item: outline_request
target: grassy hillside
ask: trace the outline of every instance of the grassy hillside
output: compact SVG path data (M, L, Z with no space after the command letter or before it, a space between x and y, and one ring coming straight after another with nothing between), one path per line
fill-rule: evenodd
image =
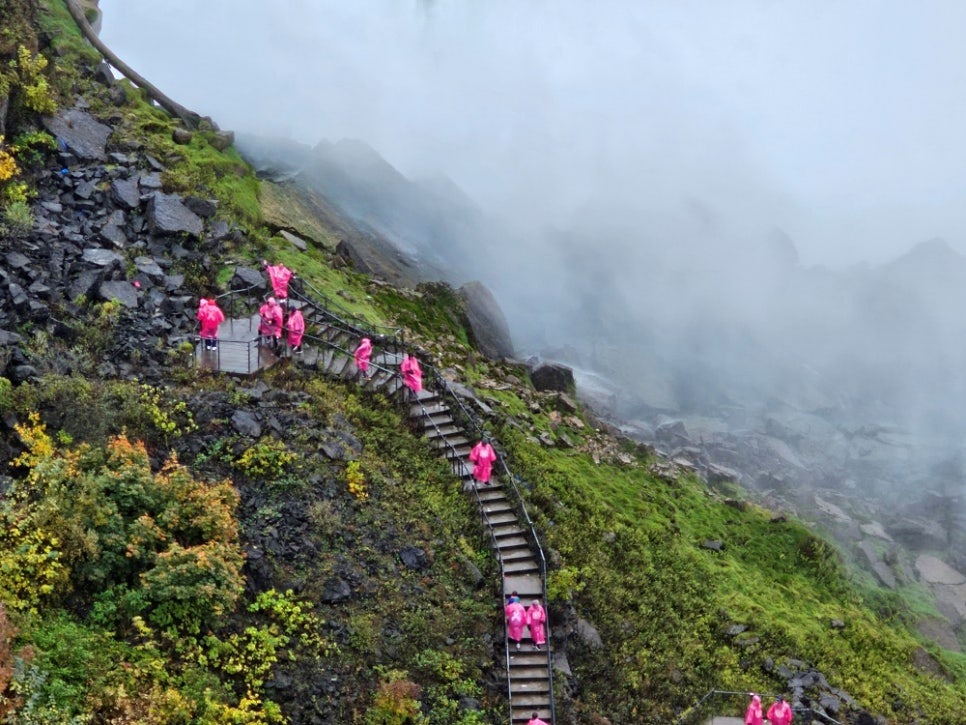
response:
M387 400L282 365L254 383L197 372L175 349L164 381L104 378L93 351L104 351L129 321L113 304L91 304L63 336L32 323L21 326L21 352L41 377L18 385L0 377L4 477L0 509L0 715L12 723L500 723L506 720L500 669L502 630L500 588L472 506L443 467ZM473 385L494 411L487 422L504 447L550 554L551 613L555 646L573 670L557 687L561 723L669 723L711 688L778 692L785 686L780 668L797 659L815 667L863 709L896 723L960 723L966 708L965 660L910 635L906 614L916 593L884 594L847 568L836 550L812 529L754 505L738 487L710 487L607 431L556 395L534 392L520 366L487 363L469 346L456 296L443 284L398 291L331 263L333 231L321 220L291 222L311 238L304 253L272 231L285 224L284 188L273 188L267 226L257 179L233 150L217 151L204 130L184 146L171 140L176 124L129 87L119 107L90 77L97 60L81 41L60 1L0 0L8 140L0 149L0 203L6 250L15 248L28 220L32 171L56 163L37 126L38 113L83 96L94 113L119 114L113 143L145 150L166 163L165 190L218 198L220 217L244 232L219 247L209 265L185 270L199 289L223 289L236 264L267 258L284 262L347 309L375 323L398 326L432 352L433 361ZM262 420L260 435L242 434L232 421L237 413ZM425 556L417 566L404 565L399 553L407 547ZM601 646L579 633L581 619L597 630Z

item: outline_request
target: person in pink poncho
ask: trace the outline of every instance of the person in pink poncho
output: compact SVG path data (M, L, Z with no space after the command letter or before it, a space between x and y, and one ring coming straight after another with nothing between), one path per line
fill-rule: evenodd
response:
M533 600L530 607L527 608L527 623L533 643L535 649L541 649L546 640L545 625L547 617L546 612L539 600Z
M505 612L507 627L507 634L508 638L516 643L516 650L520 649L523 633L523 629L526 624L527 616L526 609L520 601L518 597L511 595L508 602L505 607Z
M745 717L745 725L763 725L763 713L760 695L752 693L750 702L746 710Z
M271 265L264 259L262 262L269 277L276 298L285 301L288 297L288 289L289 281L294 277L294 273L282 264Z
M771 725L791 725L793 717L793 713L789 705L782 696L778 696L773 704L769 708L767 714L767 719Z
M531 716L531 718L527 723L527 725L549 725L549 723L539 718L538 712L534 711Z
M415 356L410 355L406 355L403 360L400 366L400 371L403 377L403 381L406 386L415 393L419 392L422 388L422 372L418 361Z
M217 350L217 339L219 326L225 319L224 313L219 308L214 299L202 299L199 304L197 316L201 326L200 332L200 336L205 343L205 350Z
M354 352L354 361L357 368L362 374L367 381L370 377L368 372L372 350L372 343L369 337L363 337Z
M278 342L281 336L283 320L283 314L282 309L275 299L270 297L259 309L260 320L258 329L260 337L266 338L265 342L270 342L277 350ZM263 341L260 338L260 345Z
M469 459L474 465L472 473L474 480L485 485L489 485L492 471L492 465L496 458L495 452L488 440L484 438L477 443L471 451L469 455Z
M287 335L287 341L291 352L295 354L302 354L302 341L305 330L305 324L303 315L300 309L296 308L292 308L286 323Z

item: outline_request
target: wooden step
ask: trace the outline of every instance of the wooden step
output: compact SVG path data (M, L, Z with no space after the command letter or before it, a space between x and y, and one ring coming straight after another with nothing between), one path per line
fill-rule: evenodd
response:
M539 575L540 569L536 559L522 560L515 560L509 561L504 558L503 569L505 575L517 575L532 574Z
M462 434L462 429L453 424L451 420L447 423L424 426L424 435L431 439L434 438L454 436Z

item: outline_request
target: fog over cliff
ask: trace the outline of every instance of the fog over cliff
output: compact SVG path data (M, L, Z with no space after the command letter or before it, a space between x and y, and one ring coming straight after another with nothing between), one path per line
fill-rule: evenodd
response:
M309 150L321 142L358 139L426 193L436 194L440 223L395 217L385 230L446 268L453 283L479 278L493 289L504 307L520 353L555 357L614 383L599 396L611 413L650 429L669 418L685 417L691 431L770 427L776 437L835 439L844 466L858 454L846 444L861 430L868 434L877 464L853 475L874 488L890 455L903 472L889 486L903 485L911 460L920 473L944 465L962 480L959 456L966 427L966 214L964 47L959 36L966 14L963 2L716 2L453 0L292 0L280 4L240 0L102 0L102 38L133 67L182 103L236 131L289 139Z

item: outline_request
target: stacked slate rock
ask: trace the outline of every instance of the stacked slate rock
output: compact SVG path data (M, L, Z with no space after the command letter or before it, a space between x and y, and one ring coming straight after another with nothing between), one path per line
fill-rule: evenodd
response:
M61 338L88 315L87 304L117 299L123 310L114 350L104 359L107 374L133 374L132 358L142 367L138 375L160 376L167 350L195 336L197 324L194 318L197 296L210 291L186 289L183 269L190 268L202 276L213 270L208 254L233 233L228 224L215 218L217 206L213 200L164 193L162 179L165 166L139 149L115 148L110 144L113 128L76 107L44 120L46 128L58 140L59 154L38 176L38 197L32 202L35 224L26 237L0 239L0 363L9 377L23 378L7 368L23 356L14 352L21 340L16 331L26 323Z

